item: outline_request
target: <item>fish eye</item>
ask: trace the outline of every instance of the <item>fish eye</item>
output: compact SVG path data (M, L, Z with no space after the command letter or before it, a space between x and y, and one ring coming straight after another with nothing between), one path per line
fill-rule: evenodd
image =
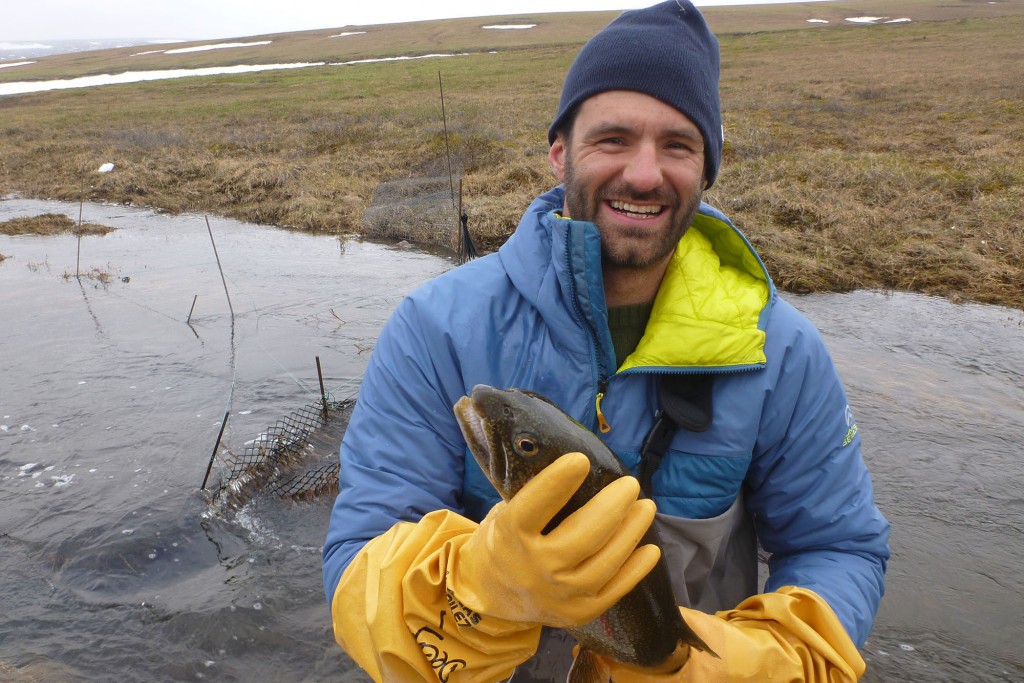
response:
M529 436L521 436L515 439L516 450L522 455L526 457L531 457L537 455L539 452L539 448L535 440Z

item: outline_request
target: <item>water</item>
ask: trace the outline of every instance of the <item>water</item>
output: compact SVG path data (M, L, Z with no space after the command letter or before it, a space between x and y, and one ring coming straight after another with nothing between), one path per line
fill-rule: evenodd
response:
M236 517L211 516L199 490L225 409L233 411L223 441L236 452L281 417L319 398L315 359L319 355L327 387L338 399L354 393L381 325L402 296L415 285L453 265L444 258L418 251L210 219L235 314L235 331L207 227L202 216L169 216L115 206L85 205L84 220L121 228L110 235L81 239L81 273L107 272L110 282L74 277L78 245L75 237L0 237L0 252L11 258L0 263L0 508L0 660L19 665L57 661L65 680L104 680L108 671L124 672L123 680L152 682L208 679L222 681L362 680L332 641L320 580L319 555L331 502L291 503L269 498L256 501ZM78 204L0 201L0 219L57 211L78 218ZM190 326L185 323L197 295Z
M294 503L259 496L238 515L213 515L198 491L226 406L233 410L223 442L236 451L279 418L319 397L314 358L320 356L328 387L339 399L354 392L379 329L401 297L416 284L453 266L446 257L414 250L210 219L235 313L235 333L206 225L201 216L169 216L138 209L86 204L84 219L121 228L106 236L81 239L81 272L108 273L111 281L75 280L76 237L1 237L0 310L0 669L30 665L48 682L105 680L115 670L124 681L368 681L333 643L320 580L319 553L331 500ZM1016 681L1024 679L1024 660L1017 645L1024 637L1024 465L1020 457L1024 434L1024 313L996 307L951 304L934 298L863 292L790 298L820 326L831 347L858 417L880 504L893 524L893 557L879 619L863 654L870 665L864 681ZM0 220L51 211L78 218L78 204L10 200L0 202ZM185 322L197 294L190 327Z
M123 39L74 39L27 41L6 41L0 40L0 63L10 61L19 61L29 59L36 59L47 55L73 53L119 48L140 45L164 45L170 42L181 42L177 41L156 40L141 38L127 38Z
M1024 312L990 306L952 305L940 299L920 296L856 293L798 298L794 303L818 324L829 343L856 412L879 504L892 523L893 556L887 576L887 590L875 629L863 653L869 665L865 681L879 683L897 680L975 682L1024 680L1024 658L1018 646L1024 636L1024 416L1024 370L1019 361L1024 350Z

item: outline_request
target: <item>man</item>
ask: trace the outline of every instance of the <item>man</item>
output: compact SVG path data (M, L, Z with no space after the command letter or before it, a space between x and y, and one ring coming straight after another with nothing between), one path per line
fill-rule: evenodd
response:
M549 131L550 163L562 186L538 198L527 211L513 237L496 253L449 272L409 295L381 333L341 449L341 486L324 549L324 588L331 603L336 639L375 680L502 681L519 666L540 680L556 680L557 640L543 627L575 627L600 615L647 574L660 554L650 546L635 547L656 512L630 476L610 485L567 521L572 533L540 532L586 475L588 461L577 453L560 457L508 503L502 502L470 456L451 406L476 384L525 388L545 395L603 438L641 477L657 507L657 525L684 619L721 658L695 651L659 671L638 672L613 665L614 680L666 681L855 681L865 670L856 648L866 640L883 590L888 525L873 503L871 481L860 456L860 440L842 387L819 335L807 320L779 298L757 254L723 215L700 201L701 192L716 180L722 149L718 44L694 6L675 0L624 14L600 32L581 50L565 81L558 113ZM767 586L757 592L756 542L771 554ZM670 424L660 412L681 399L689 412ZM645 436L663 434L667 450L645 448Z

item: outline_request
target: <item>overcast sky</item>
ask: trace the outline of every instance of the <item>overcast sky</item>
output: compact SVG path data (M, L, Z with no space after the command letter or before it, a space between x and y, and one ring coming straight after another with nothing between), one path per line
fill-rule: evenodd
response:
M654 4L655 0L253 0L6 0L0 14L0 41L11 42L104 38L200 39L235 37L311 29L447 18L512 14L523 12L592 11L635 8ZM697 0L696 5L747 4L787 0Z

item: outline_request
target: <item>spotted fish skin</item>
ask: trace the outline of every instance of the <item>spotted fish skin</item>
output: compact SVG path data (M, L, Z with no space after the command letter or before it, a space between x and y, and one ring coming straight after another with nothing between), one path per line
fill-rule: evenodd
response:
M454 409L470 451L486 476L504 500L509 500L535 475L565 453L582 452L590 459L591 470L586 480L548 526L549 531L583 505L612 481L632 473L601 439L540 394L520 389L500 389L478 384L470 395L460 399ZM689 652L686 646L717 656L685 622L678 609L665 563L660 559L655 567L634 589L598 618L568 631L579 641L580 649L569 675L569 683L606 683L608 667L605 658L636 667L663 670L669 663L681 666ZM660 544L656 530L652 525L639 544Z

